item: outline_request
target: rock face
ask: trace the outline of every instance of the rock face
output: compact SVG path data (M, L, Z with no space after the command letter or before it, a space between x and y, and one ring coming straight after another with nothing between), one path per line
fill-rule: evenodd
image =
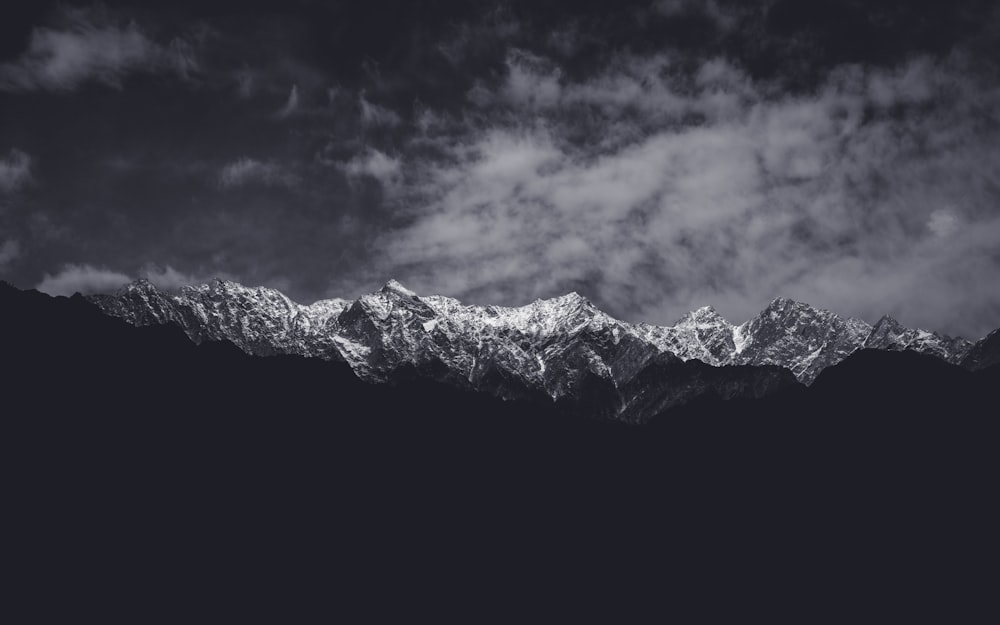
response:
M419 296L395 281L354 301L333 299L302 306L275 290L218 280L206 285L185 287L175 294L161 292L146 281L135 282L113 295L94 296L90 299L107 313L137 325L176 323L196 342L224 339L255 355L294 354L344 361L364 380L383 382L414 373L507 398L547 398L576 410L624 421L643 421L668 408L708 393L723 397L758 397L799 382L809 385L825 367L836 364L861 347L891 350L909 349L938 356L952 363L962 362L972 347L972 342L904 328L887 316L874 326L781 297L744 324L734 326L709 306L689 313L672 326L625 323L609 316L576 292L519 307L469 306L444 296Z

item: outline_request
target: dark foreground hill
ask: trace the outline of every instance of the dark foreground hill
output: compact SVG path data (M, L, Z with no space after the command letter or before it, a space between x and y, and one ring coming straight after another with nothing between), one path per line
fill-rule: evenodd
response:
M269 621L374 621L441 618L563 621L583 614L604 621L629 621L648 611L685 621L762 618L879 620L996 618L994 568L998 551L997 366L972 374L933 358L908 353L858 352L805 388L796 386L765 400L701 400L636 428L563 416L544 403L506 402L422 380L418 371L391 387L362 383L342 364L282 356L256 359L223 342L196 346L173 326L136 328L106 316L81 298L54 298L0 286L0 358L3 364L2 431L5 594L21 613L14 622L49 622L69 614L81 620L230 622L254 617Z

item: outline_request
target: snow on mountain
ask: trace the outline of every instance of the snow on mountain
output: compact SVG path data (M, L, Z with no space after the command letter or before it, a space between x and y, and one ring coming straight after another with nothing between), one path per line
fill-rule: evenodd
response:
M333 298L302 306L275 290L218 280L206 285L185 287L176 293L163 293L145 280L130 284L113 294L90 298L106 312L137 325L176 323L195 341L226 339L253 355L294 354L346 361L362 379L385 382L401 371L414 370L463 387L489 391L506 398L539 396L576 401L600 387L610 411L627 411L639 401L649 410L663 408L685 396L719 386L721 378L711 380L687 367L682 374L676 364L696 361L748 375L753 368L772 366L787 369L800 381L809 385L824 368L834 365L859 348L913 349L959 363L973 345L968 341L907 329L886 316L875 326L784 298L775 299L760 314L740 325L734 325L709 306L692 311L670 326L626 323L609 316L577 292L516 307L472 306L444 296L420 296L393 279L379 290L352 301ZM650 371L690 377L673 381L675 392L665 392L665 383L652 380ZM724 388L747 390L730 380ZM777 379L769 374L761 389Z
M208 284L182 287L177 294L163 293L145 279L122 287L114 296L100 295L90 299L109 314L122 318L135 325L177 323L195 343L210 340L229 340L246 352L257 355L296 354L334 359L341 359L335 333L329 331L349 302L337 299L325 300L306 306L294 302L276 290L261 287L249 288L230 281L216 280Z

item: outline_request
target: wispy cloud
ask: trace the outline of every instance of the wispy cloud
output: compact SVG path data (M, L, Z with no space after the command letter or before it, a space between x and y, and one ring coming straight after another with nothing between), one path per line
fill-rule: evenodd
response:
M280 111L278 111L277 115L282 118L287 117L293 114L298 110L300 102L299 91L297 85L292 85L289 95L284 105Z
M733 7L723 7L715 0L656 0L652 5L652 10L659 15L670 18L697 16L712 20L723 30L729 30L735 26L737 15Z
M0 64L0 91L23 91L44 90L60 92L70 91L89 81L100 82L119 89L125 76L136 71L169 72L185 77L197 70L197 64L190 44L179 38L162 45L149 38L136 22L120 19L105 9L64 9L61 16L65 26L57 28L38 27L32 32L27 49L17 61Z
M216 278L232 280L237 280L236 276L228 272L215 272L210 275L204 272L194 273L185 273L178 270L169 265L161 266L154 264L146 264L137 273L138 277L144 278L162 290L174 291L184 286L203 284Z
M0 243L0 270L3 270L10 264L21 256L21 247L19 241L15 239L8 239Z
M28 185L32 180L31 168L32 158L26 153L17 149L11 149L7 156L0 159L0 193L13 193Z
M35 288L40 291L52 295L70 296L76 293L87 294L112 292L132 280L128 275L101 267L97 267L87 264L68 264L54 274L45 274L41 282L37 284Z
M355 156L346 162L338 163L338 167L345 173L349 180L367 177L377 180L388 194L395 193L403 181L401 161L397 158L389 156L375 149L369 148L368 150Z
M78 292L82 294L111 293L124 285L134 281L137 277L146 279L163 290L175 290L185 285L202 284L215 277L229 279L235 279L232 275L225 273L211 276L188 274L183 273L170 266L145 265L134 275L111 269L87 264L67 264L53 274L46 273L41 282L36 285L36 289L47 294L69 296Z
M301 181L299 177L278 163L271 161L260 161L246 157L242 157L223 166L217 176L218 185L224 189L229 189L254 184L258 184L266 186L282 186L292 188L296 187Z
M397 113L390 109L371 102L367 99L364 90L358 95L358 101L362 124L366 126L395 126L401 124L401 118Z

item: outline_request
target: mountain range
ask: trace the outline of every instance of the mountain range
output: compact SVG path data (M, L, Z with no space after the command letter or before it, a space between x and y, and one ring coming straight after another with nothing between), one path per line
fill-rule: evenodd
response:
M448 371L400 364L380 385L363 382L347 362L296 355L253 356L224 339L194 342L175 322L138 327L107 314L82 296L52 297L0 283L0 454L4 458L5 570L11 571L8 596L37 622L58 622L61 610L118 615L123 623L153 611L168 619L225 620L237 605L257 620L308 620L312 610L333 610L371 620L393 620L443 596L494 612L512 587L558 598L561 607L613 590L607 620L621 619L632 598L693 597L706 621L728 608L742 613L762 600L786 607L791 621L820 610L847 619L872 612L870 597L879 597L882 615L972 621L994 609L990 572L996 559L1000 510L992 493L1000 464L995 400L1000 366L972 371L913 350L858 349L805 386L785 369L772 367L782 386L756 399L748 381L761 367L719 366L664 357L621 385L647 406L683 379L692 393L713 380L723 392L695 394L638 428L554 410L551 396L507 400L432 377ZM585 376L577 411L608 401L615 387ZM997 356L995 334L967 354L981 364ZM235 301L216 293L218 306L236 313ZM864 599L844 604L844 594L857 591ZM572 363L551 358L546 369Z
M1000 361L1000 338L997 331L977 342L905 327L887 315L873 325L785 298L777 298L750 320L735 326L709 306L688 313L671 326L630 323L613 318L576 292L518 307L473 306L445 296L420 296L393 279L379 290L353 300L329 299L302 306L275 289L245 286L223 279L166 293L144 279L125 286L113 295L93 295L88 299L106 313L138 326L176 324L195 342L227 340L252 355L297 355L344 362L364 381L389 382L403 375L417 375L509 399L548 399L579 413L625 422L641 422L705 394L728 398L758 398L797 384L812 385L820 373L860 349L917 352L975 371Z

